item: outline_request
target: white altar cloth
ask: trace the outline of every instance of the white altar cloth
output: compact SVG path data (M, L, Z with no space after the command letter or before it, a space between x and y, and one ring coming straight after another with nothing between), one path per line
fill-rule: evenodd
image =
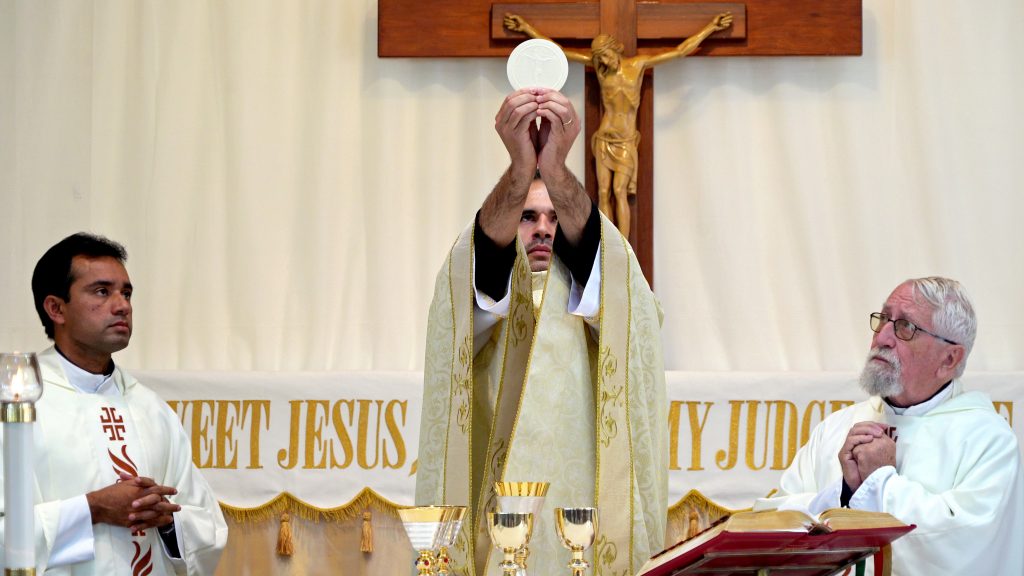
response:
M176 410L193 442L194 459L222 503L241 508L259 507L285 491L319 509L343 506L368 487L396 505L413 504L422 376L417 372L347 372L315 373L135 371L141 381L154 388ZM771 490L810 430L826 415L864 397L853 373L667 372L671 447L669 505L694 489L726 508L744 508ZM966 373L965 386L989 392L999 413L1006 417L1019 438L1024 440L1024 418L1013 410L1024 401L1024 373Z

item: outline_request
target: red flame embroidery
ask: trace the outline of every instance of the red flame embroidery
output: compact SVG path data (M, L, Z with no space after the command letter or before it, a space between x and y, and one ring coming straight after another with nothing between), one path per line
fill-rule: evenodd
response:
M135 547L135 552L132 563L133 576L147 576L153 571L152 558L152 552L151 548L147 546L144 555L142 552L142 546L137 542L132 542Z
M123 456L123 460L115 455L108 449L108 454L114 464L113 469L116 475L123 472L134 477L138 475L137 467L132 459L127 454L127 445L121 445L121 455Z

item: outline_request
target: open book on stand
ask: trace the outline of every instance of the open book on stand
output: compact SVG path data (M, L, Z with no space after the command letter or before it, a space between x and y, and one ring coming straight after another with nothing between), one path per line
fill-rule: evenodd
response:
M734 575L754 575L761 569L777 570L782 568L787 576L826 576L876 554L876 575L886 574L891 563L891 543L916 527L905 524L889 514L839 508L825 511L817 519L795 510L736 513L706 530L655 555L641 569L636 576L668 576L697 574Z

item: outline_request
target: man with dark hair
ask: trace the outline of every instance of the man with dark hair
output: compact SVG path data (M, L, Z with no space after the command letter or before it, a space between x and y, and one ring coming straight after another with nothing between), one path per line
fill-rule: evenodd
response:
M54 341L54 346L38 355L45 391L37 406L36 445L43 449L36 459L35 512L37 527L37 569L40 573L53 569L70 575L145 574L213 574L227 537L227 527L212 490L192 464L191 445L174 412L155 394L114 363L112 354L127 347L132 333L132 285L125 268L126 252L121 245L95 235L81 233L69 236L48 250L35 266L32 283L35 306L48 337Z
M128 256L122 245L104 238L80 232L66 238L46 252L37 264L32 277L32 284L35 306L48 338L54 340L54 324L44 308L44 301L48 295L57 296L64 300L68 300L73 277L72 260L76 255L92 259L106 257L114 259L123 266Z
M595 573L632 574L663 545L667 510L668 434L658 306L623 235L597 209L564 161L580 131L580 121L570 100L557 91L529 87L508 95L495 117L495 127L509 154L510 164L480 208L476 221L458 238L438 276L429 318L416 496L418 503L461 505L469 507L452 559L458 573L481 576L501 573L485 528L486 512L495 510L495 481L543 481L551 483L539 518L550 519L556 506L597 506L602 512L595 545ZM565 553L550 522L536 521L530 545L529 573L556 574L565 568Z
M815 514L838 507L888 513L917 528L892 545L892 576L975 574L1017 576L1024 572L1024 485L1018 441L1004 418L995 412L988 394L965 390L960 379L975 340L977 323L972 303L959 282L939 276L906 280L892 292L880 311L870 314L870 326L874 334L859 384L871 398L832 414L817 426L782 477L778 496L757 501L754 509L800 509Z

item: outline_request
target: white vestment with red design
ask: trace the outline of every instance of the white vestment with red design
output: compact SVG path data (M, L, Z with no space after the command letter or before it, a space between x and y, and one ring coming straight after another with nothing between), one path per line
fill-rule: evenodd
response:
M227 526L212 490L193 465L191 443L174 412L154 393L118 367L112 375L121 395L108 396L82 393L68 382L58 353L52 347L39 355L45 393L36 405L37 419L34 432L36 569L39 574L68 576L127 575L213 574L227 538ZM168 498L182 508L173 515L182 559L168 558L155 528L134 536L128 529L104 524L93 524L94 559L63 566L48 566L57 536L62 502L115 483L118 470L153 479L158 484L175 487L179 494Z
M803 509L817 515L825 507L839 507L843 474L837 457L851 427L861 421L885 422L896 429L896 467L882 467L869 476L850 500L849 507L888 513L918 528L893 543L892 576L958 576L970 574L990 576L1018 576L1024 573L1024 478L1017 438L1004 418L994 411L991 399L980 391L965 391L960 381L953 381L948 397L922 415L897 415L877 396L832 414L815 428L807 444L799 450L793 462L782 476L778 495L755 502L754 509ZM873 493L864 499L861 492ZM869 562L867 574L873 573Z

